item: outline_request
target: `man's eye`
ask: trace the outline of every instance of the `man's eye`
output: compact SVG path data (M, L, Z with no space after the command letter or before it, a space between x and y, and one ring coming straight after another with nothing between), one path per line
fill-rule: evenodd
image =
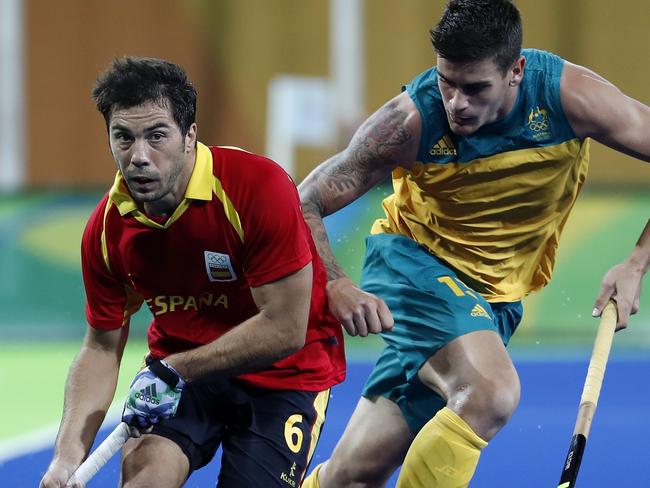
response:
M486 86L470 86L465 89L466 94L470 95L474 95L478 94L486 88Z
M119 132L113 135L113 137L116 141L121 142L127 142L131 140L131 138L128 134Z
M164 138L164 134L160 133L153 133L152 135L151 133L150 139L155 142L158 141L162 140Z

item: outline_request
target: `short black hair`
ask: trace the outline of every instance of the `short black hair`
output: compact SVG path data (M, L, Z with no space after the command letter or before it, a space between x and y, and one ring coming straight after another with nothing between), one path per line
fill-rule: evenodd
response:
M169 108L184 137L195 120L196 112L196 91L183 68L173 63L155 58L133 57L124 57L118 59L114 59L110 68L98 77L92 91L92 97L96 103L97 110L103 115L108 129L110 117L115 108L129 108L141 105L148 102L153 102Z
M511 0L450 0L438 24L430 31L432 44L438 55L452 62L476 62L493 59L504 75L521 53L522 43L522 25L520 12Z

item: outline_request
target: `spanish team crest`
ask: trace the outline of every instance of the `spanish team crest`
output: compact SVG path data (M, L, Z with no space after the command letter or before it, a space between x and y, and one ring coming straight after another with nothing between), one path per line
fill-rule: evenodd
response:
M222 282L233 281L237 279L236 275L233 269L229 255L210 251L204 251L206 269L208 277L211 282Z
M527 125L533 133L533 138L538 140L547 138L551 135L547 109L536 106L529 113Z

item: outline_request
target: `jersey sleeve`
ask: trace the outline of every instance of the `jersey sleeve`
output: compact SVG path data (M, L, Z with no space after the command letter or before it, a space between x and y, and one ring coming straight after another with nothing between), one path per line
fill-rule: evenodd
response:
M142 298L135 294L109 271L110 262L102 251L102 235L105 235L105 207L110 204L106 195L95 209L90 217L83 234L81 248L82 273L86 296L86 317L89 325L94 328L107 330L116 329L127 324L131 315L141 306Z
M242 224L244 228L246 253L244 260L244 272L251 286L255 287L272 282L300 270L310 262L312 257L309 245L308 228L303 218L296 186L289 176L281 167L269 160L260 157L260 163L256 170L253 182L247 186L247 200Z

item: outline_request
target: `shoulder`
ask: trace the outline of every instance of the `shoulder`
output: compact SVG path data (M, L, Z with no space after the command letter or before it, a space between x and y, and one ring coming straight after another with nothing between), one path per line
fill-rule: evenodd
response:
M436 66L427 69L414 77L412 81L404 86L403 90L413 94L429 90L433 90L434 92L438 92L438 76Z
M108 212L113 206L109 197L109 193L107 191L96 205L87 221L84 233L84 241L90 238L100 235L103 231L106 218Z
M219 181L224 190L234 202L238 201L248 205L256 201L265 200L276 195L292 194L297 193L296 186L289 174L277 163L269 158L233 146L214 146L209 148L213 154L214 163L213 167L214 175Z
M271 177L281 177L287 180L288 174L279 164L267 157L247 151L247 150L232 146L211 146L210 148L215 163L213 168L216 176L226 176L233 178L252 180L261 180Z
M544 70L561 69L565 61L563 58L556 54L549 51L531 48L527 48L522 50L521 54L526 58L526 67L531 69Z
M530 88L551 86L554 89L559 90L559 83L563 73L566 62L563 58L550 52L536 49L523 49L522 56L526 59L524 86Z
M424 115L433 110L435 110L442 106L442 100L438 84L438 77L436 67L431 67L418 75L409 83L403 86L402 90L408 94L420 112Z
M100 200L93 210L87 222L82 236L81 245L81 250L82 264L84 269L99 269L104 270L104 266L109 270L108 261L108 247L111 240L107 228L107 220L115 218L113 214L117 215L119 221L119 213L110 200L110 194L107 192ZM113 229L120 227L115 225L108 226ZM87 278L84 270L84 279Z
M619 115L625 112L623 108L628 100L617 87L595 72L583 66L567 62L561 81L561 97L564 110L578 137L583 138L591 136L596 138L603 128L610 127L613 121L618 119Z

